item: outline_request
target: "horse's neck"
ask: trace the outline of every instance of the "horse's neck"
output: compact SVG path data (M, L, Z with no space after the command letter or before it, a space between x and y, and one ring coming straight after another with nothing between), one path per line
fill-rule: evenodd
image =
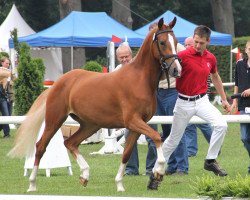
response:
M160 74L160 70L159 61L155 59L152 53L152 51L151 42L149 41L146 42L147 45L145 45L145 41L140 49L134 60L135 66L141 70L140 74L142 74L139 76L144 76L144 77L148 83L152 88L150 89L155 90L158 86L159 78Z

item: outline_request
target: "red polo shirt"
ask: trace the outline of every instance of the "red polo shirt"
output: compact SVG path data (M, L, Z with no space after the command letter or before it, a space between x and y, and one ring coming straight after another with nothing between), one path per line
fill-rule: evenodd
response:
M217 69L216 62L217 62L215 56L210 52L206 50L203 52L203 56L196 52L196 51L193 47L191 47L179 52L178 55L182 61L181 63L182 67L181 77L176 79L176 88L178 92L185 95L192 96L198 95L204 93L206 93L208 88L207 84L207 80L210 73L216 73Z

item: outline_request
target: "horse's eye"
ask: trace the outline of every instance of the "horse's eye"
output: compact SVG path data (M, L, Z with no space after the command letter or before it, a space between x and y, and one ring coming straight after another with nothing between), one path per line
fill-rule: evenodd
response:
M165 46L166 42L165 44L165 41L160 41L160 43L159 41L160 45Z

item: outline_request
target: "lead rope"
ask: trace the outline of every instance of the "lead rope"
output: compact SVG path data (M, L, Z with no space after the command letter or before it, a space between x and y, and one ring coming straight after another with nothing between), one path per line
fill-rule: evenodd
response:
M159 75L158 79L157 90L157 94L159 91L159 85L160 79L164 71L166 73L166 77L168 85L168 88L170 88L170 80L168 70L166 70L162 69Z

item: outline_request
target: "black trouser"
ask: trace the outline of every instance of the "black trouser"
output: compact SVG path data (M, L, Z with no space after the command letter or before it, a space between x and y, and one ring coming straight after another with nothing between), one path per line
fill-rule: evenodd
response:
M8 104L7 100L2 98L0 101L0 110L2 114L2 116L10 116ZM10 129L9 124L2 124L2 126L1 126L3 130L5 136L8 135L9 135L10 131Z

